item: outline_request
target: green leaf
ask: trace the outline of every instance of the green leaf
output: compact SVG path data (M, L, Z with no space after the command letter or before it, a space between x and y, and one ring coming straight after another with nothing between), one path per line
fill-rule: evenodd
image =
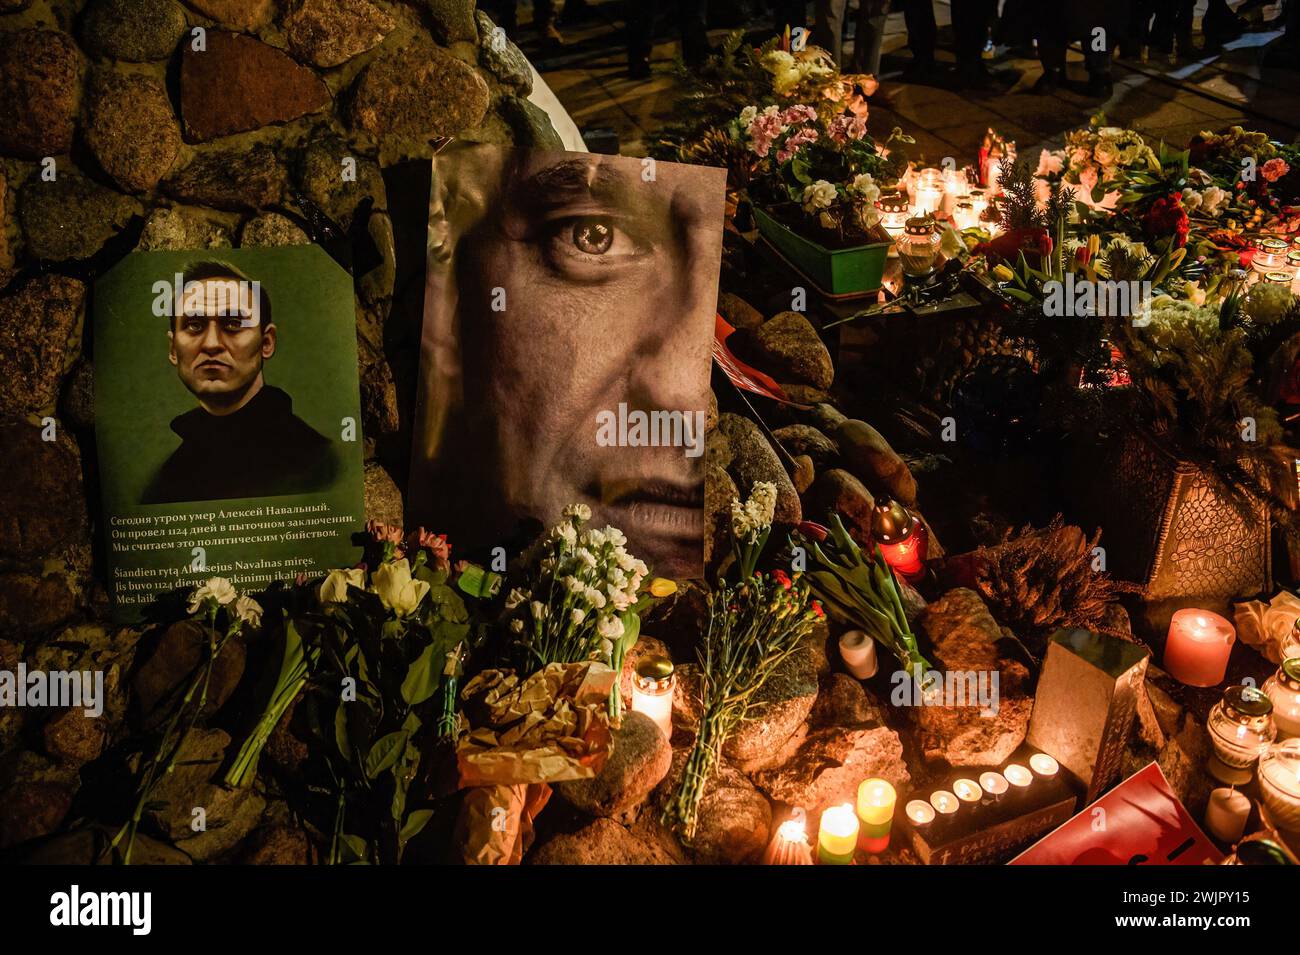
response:
M341 846L340 861L344 864L354 864L359 863L363 864L367 862L369 849L367 841L359 836L348 834L341 834L340 839Z
M428 809L414 810L409 814L398 835L399 846L403 846L423 830L433 815L434 810Z
M336 744L340 753L346 761L351 762L355 753L348 734L347 714L346 710L347 704L340 699L335 715L334 726Z
M409 705L414 706L427 700L436 692L441 678L441 667L436 664L441 662L442 657L434 643L429 643L410 666L407 671L400 690L403 700Z
M373 779L394 764L403 752L408 738L408 733L402 729L388 734L375 742L367 755L364 768L367 779Z

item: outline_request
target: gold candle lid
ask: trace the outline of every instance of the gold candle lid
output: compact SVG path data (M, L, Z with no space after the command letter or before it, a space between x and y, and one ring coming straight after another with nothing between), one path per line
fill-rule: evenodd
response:
M635 671L637 677L645 681L660 682L671 678L674 673L674 665L668 657L660 654L649 654L640 658L636 664Z

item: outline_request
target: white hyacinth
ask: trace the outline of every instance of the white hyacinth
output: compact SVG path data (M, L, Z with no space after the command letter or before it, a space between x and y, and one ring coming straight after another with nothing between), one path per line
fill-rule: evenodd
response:
M776 501L776 489L774 484L769 482L756 482L752 489L750 497L745 503L735 500L731 503L732 531L736 540L754 543L770 527L773 520Z

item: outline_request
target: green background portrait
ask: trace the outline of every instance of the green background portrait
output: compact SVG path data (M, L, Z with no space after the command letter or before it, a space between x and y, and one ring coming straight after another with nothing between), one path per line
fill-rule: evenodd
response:
M362 439L352 277L317 246L292 247L136 253L126 258L96 283L94 297L95 423L106 530L110 535L113 518L169 514L199 514L269 505L281 507L327 503L331 514L355 516L354 526L340 527L338 534L307 541L275 541L206 549L207 573L185 573L166 590L217 575L210 568L242 561L312 558L315 571L349 565L360 557L349 538L364 526ZM251 281L257 280L270 300L277 334L276 351L263 365L264 381L291 396L293 413L330 440L338 465L335 481L327 489L299 494L148 505L139 503L147 485L181 441L170 425L174 418L198 407L197 399L182 382L168 356L170 317L154 315L155 282L174 283L177 275L204 261L233 265ZM112 569L189 567L192 557L189 548L115 555L110 541L108 552ZM353 421L354 440L342 441L344 418ZM136 615L139 605L118 614L122 620Z

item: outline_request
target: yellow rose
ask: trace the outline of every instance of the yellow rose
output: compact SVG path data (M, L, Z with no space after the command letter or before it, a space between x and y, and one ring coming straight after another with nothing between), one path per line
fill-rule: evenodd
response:
M404 558L397 561L382 564L375 572L372 579L372 589L380 598L384 606L394 611L398 617L404 617L413 612L430 590L429 584L412 578L408 560Z

